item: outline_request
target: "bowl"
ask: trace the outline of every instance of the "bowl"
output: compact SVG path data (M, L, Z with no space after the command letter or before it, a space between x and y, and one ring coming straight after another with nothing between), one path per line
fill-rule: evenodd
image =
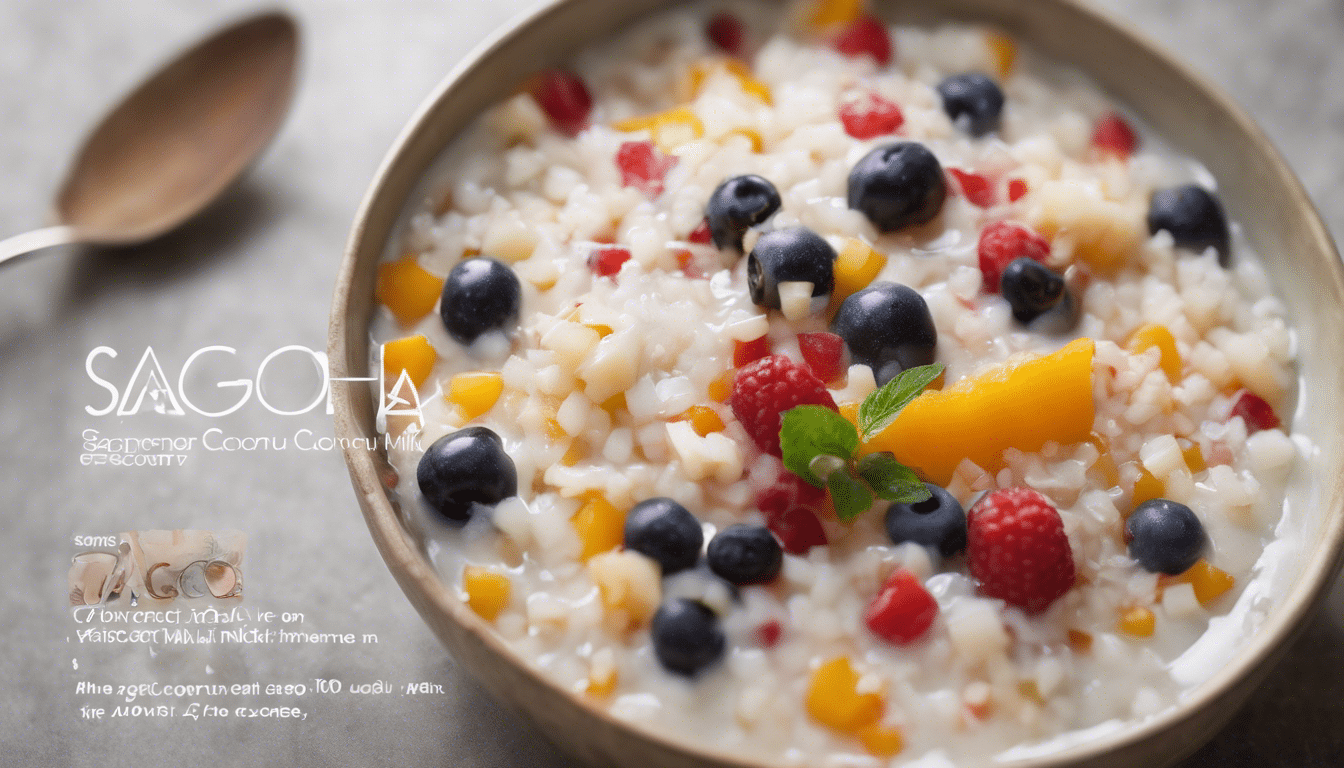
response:
M1338 393L1344 390L1344 297L1344 270L1331 240L1302 187L1267 138L1226 95L1132 31L1073 0L925 0L920 3L878 2L878 13L896 22L967 20L995 25L1057 60L1079 67L1180 150L1202 160L1220 182L1220 195L1260 253L1297 330L1300 388L1293 432L1314 442L1312 465L1295 479L1287 501L1301 525L1306 550L1297 561L1295 577L1260 629L1226 666L1157 717L1047 755L1012 762L1013 766L1165 766L1194 751L1227 722L1292 643L1338 571L1344 546L1344 437ZM515 21L483 43L450 73L406 127L383 162L358 212L338 274L330 322L329 355L336 429L361 508L376 545L405 594L461 665L502 701L529 716L557 744L594 765L755 768L757 764L641 731L612 718L577 695L553 685L517 659L439 576L406 526L389 487L397 478L376 438L374 397L367 383L340 380L367 375L376 268L393 232L431 162L469 121L532 73L561 62L590 43L604 39L633 20L676 4L674 0L556 0Z

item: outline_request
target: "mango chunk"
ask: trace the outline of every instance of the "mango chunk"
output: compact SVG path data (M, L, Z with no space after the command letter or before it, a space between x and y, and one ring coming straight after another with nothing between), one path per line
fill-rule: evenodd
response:
M1155 630L1156 617L1152 611L1142 606L1133 606L1122 612L1117 625L1118 630L1133 637L1144 638L1152 636Z
M420 267L414 255L395 261L379 265L375 294L376 299L388 308L402 327L411 326L431 311L442 293L444 279L437 277Z
M1092 634L1081 630L1073 629L1069 629L1067 633L1067 640L1070 648L1079 653L1086 653L1090 651L1093 640Z
M478 566L467 565L463 570L463 588L467 595L467 604L477 614L488 621L493 621L509 603L511 592L511 582L507 576Z
M1093 339L1074 340L1057 352L1016 363L1005 364L976 377L964 379L941 391L926 391L909 404L887 428L860 446L860 454L888 451L928 481L947 486L958 464L966 458L992 474L1004 467L1003 452L1010 447L1026 452L1037 451L1049 440L1068 445L1089 440L1095 413L1092 384Z
M1153 499L1162 498L1166 492L1164 482L1156 477L1143 466L1139 465L1139 477L1134 486L1132 497L1132 501L1134 508Z
M821 724L836 730L856 735L864 729L876 725L882 715L885 705L884 697L877 693L859 693L856 688L860 678L847 657L838 657L823 664L814 671L808 685L805 701L807 712Z
M597 587L605 612L620 629L631 629L647 624L656 611L661 600L661 567L651 558L631 550L599 552L588 563L589 573Z
M870 754L879 757L891 757L902 751L904 744L903 731L897 726L874 725L860 730L857 735Z
M1173 384L1181 380L1182 361L1173 335L1164 325L1148 324L1138 329L1130 338L1128 344L1129 350L1137 354L1142 353L1154 347L1159 348L1161 356L1159 366Z
M688 138L701 138L704 134L704 127L702 122L694 112L685 106L679 106L662 112L628 119L616 122L613 126L616 130L623 132L649 131L659 148L665 150L671 150Z
M727 401L731 395L733 385L736 373L734 369L728 369L717 376L710 383L708 387L708 393L711 399L717 402L722 403Z
M717 71L726 71L736 80L743 91L768 105L773 103L772 94L769 86L755 79L749 67L742 61L735 59L728 59L697 63L690 71L690 89L693 94L698 94L705 82Z
M1207 469L1207 463L1203 455L1200 445L1196 442L1185 440L1177 440L1182 446L1182 456L1188 468L1192 474L1196 474Z
M500 397L503 387L502 375L496 372L473 372L455 375L450 381L448 394L444 395L448 401L458 407L466 420L470 421L489 411Z
M864 288L873 282L887 262L887 257L857 238L848 238L838 253L834 268L834 276L833 301L838 302Z
M1226 572L1212 565L1205 559L1201 558L1195 565L1174 579L1178 583L1190 583L1194 590L1196 598L1202 606L1207 607L1235 586L1235 578Z
M590 672L586 685L585 692L596 697L605 697L610 695L615 689L619 680L618 670L613 667L606 670Z
M723 431L725 425L718 413L708 406L696 405L689 408L674 420L688 420L696 434L700 437L705 437L711 433Z
M383 368L389 383L395 383L404 369L418 391L430 374L437 357L436 352L425 336L416 335L388 342L383 345Z
M1018 53L1017 46L1014 40L1007 35L999 32L991 32L986 34L986 45L989 50L991 60L994 66L995 74L1001 79L1008 77L1013 71Z
M578 534L582 545L580 560L586 562L595 555L614 549L623 543L625 513L619 510L601 496L595 496L587 501L571 519L571 523Z
M1075 180L1053 180L1044 182L1033 194L1036 203L1028 215L1029 223L1055 247L1065 240L1071 242L1073 256L1105 275L1114 272L1132 259L1142 244L1146 233L1144 208L1135 204L1104 199L1100 191Z
M805 18L810 25L816 28L822 29L849 24L856 20L862 14L864 0L814 0Z

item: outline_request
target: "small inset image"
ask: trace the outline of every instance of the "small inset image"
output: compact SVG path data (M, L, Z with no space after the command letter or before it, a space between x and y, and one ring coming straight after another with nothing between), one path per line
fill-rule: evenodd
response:
M246 536L237 530L207 531L177 529L121 532L115 549L85 551L75 555L68 573L69 605L120 605L154 607L182 598L240 599L243 593L242 561L246 545Z

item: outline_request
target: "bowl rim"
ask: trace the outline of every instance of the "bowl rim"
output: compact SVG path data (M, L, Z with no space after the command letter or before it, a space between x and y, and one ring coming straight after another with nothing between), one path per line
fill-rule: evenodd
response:
M352 401L354 389L335 383L364 384L348 378L368 375L365 370L350 370L351 334L367 336L367 327L348 323L358 255L366 248L370 217L388 204L389 182L401 158L458 83L527 28L545 24L549 17L576 0L546 0L500 26L464 56L420 104L387 151L359 205L342 257L336 279L329 323L328 356L335 429L366 523L384 561L419 612L433 611L446 616L492 652L591 717L686 758L745 768L760 768L765 764L703 745L685 742L616 718L584 696L559 686L517 657L490 624L471 611L433 567L401 520L382 480L389 468L378 460L377 451L358 442L368 435L360 428ZM1267 672L1270 663L1290 646L1344 564L1344 508L1324 511L1318 545L1303 564L1290 590L1253 635L1220 670L1186 692L1176 704L1141 722L1128 721L1114 732L1043 755L1002 763L1010 768L1031 768L1084 762L1161 735L1187 724L1250 677ZM1035 4L1051 6L1050 12L1067 11L1110 30L1210 99L1225 118L1256 145L1307 226L1305 235L1330 262L1334 293L1344 297L1344 263L1316 207L1278 149L1246 112L1221 88L1125 22L1079 0L1036 0ZM637 19L670 9L670 3L663 2L657 8L641 12ZM1344 486L1344 475L1335 478L1335 498ZM1214 731L1193 742L1188 752L1200 747ZM403 212L408 201L404 196L394 206ZM380 254L385 251L386 240L374 244ZM421 181L430 169L422 166L417 173ZM1069 61L1090 76L1095 74Z

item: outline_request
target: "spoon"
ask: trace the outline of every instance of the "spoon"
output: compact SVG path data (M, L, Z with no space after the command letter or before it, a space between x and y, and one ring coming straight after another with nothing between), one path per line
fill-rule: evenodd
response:
M298 42L297 24L285 13L271 12L243 20L211 36L179 55L127 96L89 135L67 175L55 202L55 225L0 241L0 264L43 248L66 244L127 245L148 241L171 230L203 209L239 176L276 134L288 109L296 78Z

